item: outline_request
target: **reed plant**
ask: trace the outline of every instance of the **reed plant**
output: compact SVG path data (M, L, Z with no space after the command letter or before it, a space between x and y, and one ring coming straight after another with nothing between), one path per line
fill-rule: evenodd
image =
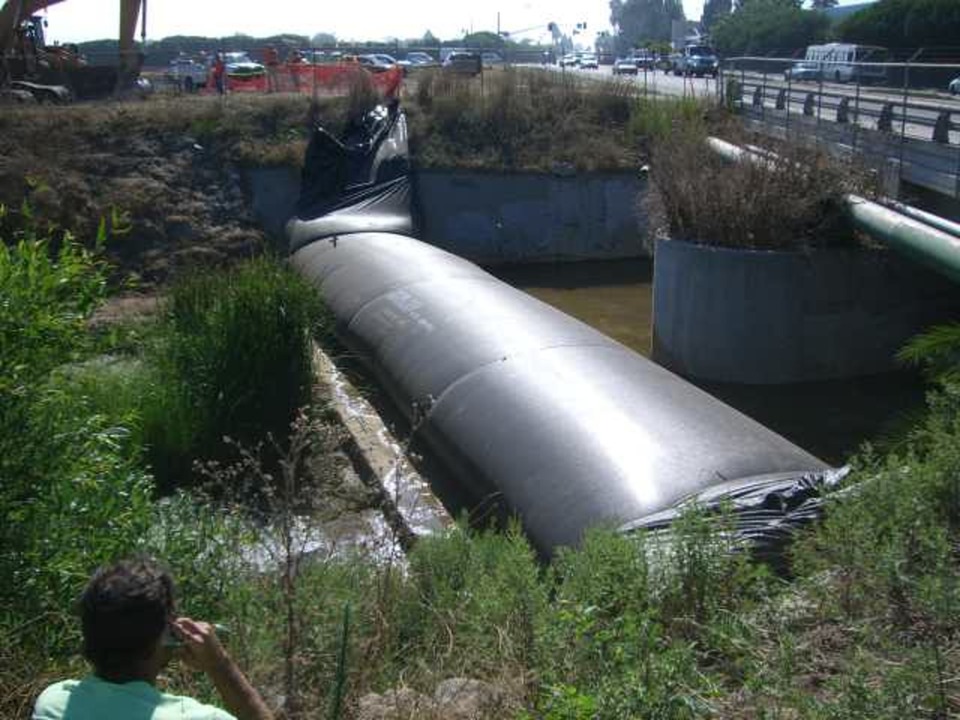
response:
M282 437L298 409L309 401L311 382L310 342L313 334L321 332L325 321L319 296L311 286L277 261L263 257L223 272L208 272L184 278L173 286L163 307L160 334L147 360L155 372L141 411L148 460L162 487L168 489L190 482L192 463L198 459L222 458L228 450L223 438L251 445L271 432Z

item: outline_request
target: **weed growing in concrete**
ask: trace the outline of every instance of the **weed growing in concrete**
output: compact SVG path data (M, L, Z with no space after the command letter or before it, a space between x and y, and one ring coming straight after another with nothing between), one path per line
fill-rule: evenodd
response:
M852 246L856 244L855 234L847 219L843 199L847 193L872 194L870 176L853 166L797 144L785 143L778 146L775 154L763 154L758 162L729 163L706 145L706 124L695 117L688 117L687 121L675 123L670 133L661 133L652 147L651 175L672 236L694 242L732 247L767 249L803 249L831 246ZM723 135L744 143L751 140L733 125L718 128Z

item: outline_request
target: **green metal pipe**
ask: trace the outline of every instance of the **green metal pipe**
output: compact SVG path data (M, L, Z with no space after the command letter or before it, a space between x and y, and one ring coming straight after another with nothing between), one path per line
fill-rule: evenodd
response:
M960 238L893 210L855 195L847 195L845 200L854 223L860 229L920 263L948 277L955 282L960 282Z
M933 227L946 233L954 236L960 238L960 224L939 216L909 205L904 204L894 200L882 199L881 204L886 207L920 222Z

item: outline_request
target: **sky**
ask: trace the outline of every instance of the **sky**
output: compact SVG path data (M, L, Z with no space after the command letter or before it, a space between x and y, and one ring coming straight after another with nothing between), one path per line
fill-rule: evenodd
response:
M462 36L465 31L496 30L499 11L500 29L513 33L515 38L549 41L546 25L553 20L569 35L578 23L587 22L586 44L591 44L596 32L609 29L609 0L504 0L500 2L458 2L454 0L363 0L359 2L312 0L148 0L147 39L159 39L172 35L227 36L239 33L259 37L288 33L311 36L319 32L330 32L342 40L369 40L422 37L427 30L444 40ZM119 0L66 0L46 9L48 42L74 42L117 37L119 22ZM686 18L699 20L704 0L683 0ZM841 0L841 6L863 0Z

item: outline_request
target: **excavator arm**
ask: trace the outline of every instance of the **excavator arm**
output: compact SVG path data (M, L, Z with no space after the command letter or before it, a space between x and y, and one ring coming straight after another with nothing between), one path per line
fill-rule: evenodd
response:
M128 84L135 78L140 68L140 59L134 45L134 39L138 18L143 15L143 26L142 36L145 36L146 20L146 0L120 0L119 54L120 82L121 86ZM6 0L0 10L0 57L6 59L12 48L17 28L23 20L48 7L65 0Z

